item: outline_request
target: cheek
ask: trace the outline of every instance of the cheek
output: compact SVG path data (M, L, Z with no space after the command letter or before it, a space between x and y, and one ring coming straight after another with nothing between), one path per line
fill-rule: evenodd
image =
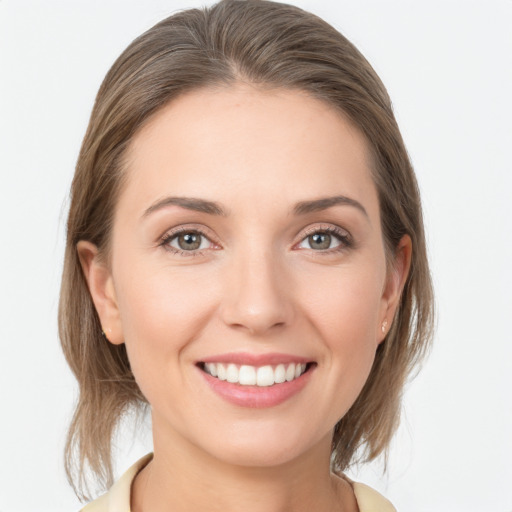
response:
M153 268L151 271L131 266L129 273L119 277L118 282L124 284L117 291L123 334L132 370L138 383L146 397L152 396L162 379L154 379L154 374L171 375L180 379L179 365L184 349L201 331L213 308L212 304L214 300L209 289L204 286L205 281L186 272L179 273L164 269Z
M379 318L382 288L380 272L372 271L371 267L358 271L354 269L340 269L340 272L325 278L324 285L317 275L315 291L305 298L310 321L319 334L325 346L328 360L326 362L333 370L332 375L344 380L343 385L360 390L366 379L373 363L378 342L376 327Z
M316 319L315 323L319 330L324 331L329 339L344 338L357 339L361 342L368 341L372 343L376 341L376 334L375 327L379 317L382 293L383 276L373 267L369 266L361 268L341 268L334 272L326 272L325 275L317 274L314 279L315 287L303 286L303 294L306 307Z

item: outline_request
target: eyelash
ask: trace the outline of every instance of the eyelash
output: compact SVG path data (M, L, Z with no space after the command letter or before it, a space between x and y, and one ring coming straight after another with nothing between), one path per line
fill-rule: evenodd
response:
M335 237L341 243L333 248L322 250L309 249L319 255L331 254L344 251L353 247L353 241L351 237L346 231L334 226L328 226L317 226L308 230L302 235L301 239L294 247L304 242L306 239L315 234L327 234ZM194 257L201 256L209 249L197 250L181 250L171 246L170 243L179 236L186 233L196 234L207 239L212 244L216 244L205 231L198 227L181 227L166 233L161 239L159 245L168 251L174 254L185 257Z
M212 244L216 244L210 238L210 237L205 231L198 227L180 227L170 232L167 232L161 239L159 245L163 247L166 250L177 255L187 257L194 257L203 255L206 250L181 250L171 246L170 243L179 236L187 233L196 234L207 239Z
M330 225L326 225L324 226L316 226L311 228L304 233L298 245L304 242L306 239L315 234L327 234L335 237L340 243L337 247L323 250L316 250L311 249L313 252L319 255L323 255L337 253L344 251L353 247L354 243L349 233L341 228Z

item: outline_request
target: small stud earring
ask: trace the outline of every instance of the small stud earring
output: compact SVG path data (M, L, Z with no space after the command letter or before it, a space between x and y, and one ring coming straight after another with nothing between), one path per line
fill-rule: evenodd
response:
M384 320L381 327L382 333L385 333L386 331L387 326L388 324L387 320Z

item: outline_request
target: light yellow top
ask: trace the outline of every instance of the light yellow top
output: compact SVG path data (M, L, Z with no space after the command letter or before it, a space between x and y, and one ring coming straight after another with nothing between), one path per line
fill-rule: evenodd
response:
M130 512L130 501L131 487L132 483L139 471L143 469L154 456L150 453L139 460L129 469L122 476L112 487L107 493L85 506L80 512ZM396 510L390 502L380 494L368 486L355 482L351 482L360 512L396 512Z

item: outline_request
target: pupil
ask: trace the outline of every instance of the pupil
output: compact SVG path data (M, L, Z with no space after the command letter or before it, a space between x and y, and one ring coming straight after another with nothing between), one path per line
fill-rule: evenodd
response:
M179 236L178 239L178 243L181 249L186 250L191 250L198 249L200 245L200 238L197 234L191 233L187 233Z
M331 242L331 235L324 233L317 233L309 237L310 246L315 249L329 249Z

